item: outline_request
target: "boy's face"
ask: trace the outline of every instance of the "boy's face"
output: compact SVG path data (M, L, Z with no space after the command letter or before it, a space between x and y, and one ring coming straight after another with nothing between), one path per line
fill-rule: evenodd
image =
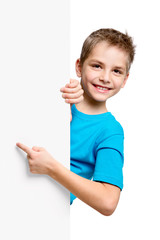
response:
M127 72L127 68L128 56L124 51L115 46L110 46L105 42L100 42L94 47L92 51L88 57L84 62L81 68L79 58L76 62L76 72L78 77L81 77L82 84L84 91L84 98L86 93L90 99L96 101L103 102L114 95L119 92L122 87L124 87L129 75Z

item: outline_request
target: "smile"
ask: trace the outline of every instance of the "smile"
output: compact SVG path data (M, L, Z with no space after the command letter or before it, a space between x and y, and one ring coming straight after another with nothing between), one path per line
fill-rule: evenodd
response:
M104 87L97 85L93 85L95 89L99 92L104 93L108 92L110 89L111 88Z

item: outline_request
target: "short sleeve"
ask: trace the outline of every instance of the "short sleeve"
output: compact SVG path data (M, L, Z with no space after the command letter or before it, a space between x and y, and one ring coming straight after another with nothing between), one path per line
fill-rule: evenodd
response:
M124 139L124 135L122 134L115 134L103 140L97 145L96 152L95 151L96 156L96 160L94 172L93 177L93 181L99 181L108 183L117 186L122 190L123 188L123 170L124 156L123 151Z
M73 202L76 198L77 197L70 192L70 204L71 206Z

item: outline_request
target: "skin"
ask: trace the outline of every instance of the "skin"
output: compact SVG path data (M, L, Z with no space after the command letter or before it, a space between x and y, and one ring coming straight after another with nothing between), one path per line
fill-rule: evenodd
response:
M70 123L72 120L71 107L75 102L75 104L81 102L83 99L83 95L84 91L79 83L79 81L74 79L70 79L70 83L67 83L64 88L63 86L60 90L63 93L62 96L65 100L66 103L70 103Z
M127 73L127 69L128 55L122 50L117 47L113 46L109 46L106 42L101 42L95 46L88 58L84 62L81 67L79 58L76 62L76 70L77 76L81 78L81 84L84 91L84 99L77 106L78 110L88 114L98 114L103 113L107 111L106 104L106 100L118 93L120 89L124 87L128 79L129 73ZM96 90L93 84L96 84L105 87L109 88L108 92L104 93L101 93Z
M96 45L89 56L84 62L83 66L80 66L79 58L76 62L76 72L78 77L81 77L81 85L75 80L70 80L70 84L67 84L64 88L60 88L63 93L62 97L69 100L71 104L75 103L78 110L88 114L99 114L107 111L106 105L106 100L119 92L121 88L125 85L129 75L127 72L127 63L128 57L126 53L116 47L111 47L102 42ZM49 176L61 184L81 200L105 216L110 216L115 210L118 203L121 190L117 187L107 183L91 181L80 176L70 171L60 163L43 148L34 146L32 149L21 143L17 143L16 145L25 152L26 152L31 173L36 174L44 174ZM94 88L94 84L107 87L109 89L104 93Z
M61 184L80 199L87 204L102 214L106 216L111 215L114 211L118 202L117 191L120 192L119 188L113 186L109 184L106 185L102 183L98 182L91 181L80 176L72 172L65 167L55 159L48 153L46 149L39 147L34 146L32 149L25 145L21 143L16 143L17 147L18 147L27 153L27 157L31 173L36 174L44 174L49 176Z

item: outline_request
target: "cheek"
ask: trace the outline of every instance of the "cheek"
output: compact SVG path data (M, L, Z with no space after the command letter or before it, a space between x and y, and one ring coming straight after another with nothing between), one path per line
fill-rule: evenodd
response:
M92 79L90 75L86 74L85 74L83 75L82 76L82 81L86 86L87 84L87 83L91 82L91 78Z
M85 81L91 82L93 80L97 77L98 77L98 73L95 72L89 69L87 69L83 77Z
M116 79L114 82L114 87L118 89L120 89L123 85L124 80L122 79Z
M119 88L119 86L120 84L118 80L114 80L113 82L114 88Z

